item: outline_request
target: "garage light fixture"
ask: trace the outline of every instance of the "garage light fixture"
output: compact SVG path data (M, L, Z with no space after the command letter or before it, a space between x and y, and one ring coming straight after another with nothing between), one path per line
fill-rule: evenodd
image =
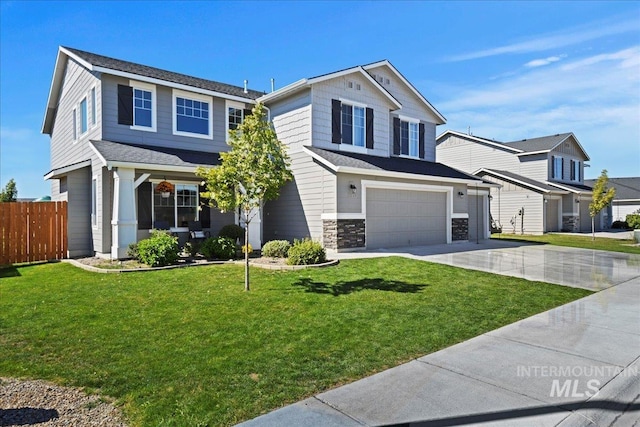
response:
M351 189L352 194L356 194L357 190L357 186L356 188L355 184L351 183L349 185L350 191Z
M464 193L460 191L457 193L459 198L464 198Z

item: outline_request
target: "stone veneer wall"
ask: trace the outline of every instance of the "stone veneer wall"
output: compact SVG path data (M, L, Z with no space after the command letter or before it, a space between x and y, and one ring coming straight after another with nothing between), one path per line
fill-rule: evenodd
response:
M468 218L452 218L452 241L468 240Z
M359 248L365 246L365 219L339 219L337 220L323 220L323 244L326 249L338 249Z
M562 223L562 231L571 232L578 232L579 230L580 221L579 220L579 216L563 216Z

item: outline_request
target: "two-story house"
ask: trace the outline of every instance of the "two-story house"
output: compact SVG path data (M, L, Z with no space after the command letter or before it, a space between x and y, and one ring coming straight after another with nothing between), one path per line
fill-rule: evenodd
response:
M228 130L238 125L256 101L266 104L279 139L288 146L295 181L284 187L278 200L267 203L257 220L252 221L253 246L258 248L266 240L310 237L322 242L328 250L339 250L432 244L488 238L488 199L491 183L435 162L435 128L446 120L387 60L302 80L268 94L63 47L58 53L42 131L51 136L51 170L44 177L52 181L52 199L69 201L69 256L92 254L123 259L129 244L145 238L153 228L167 228L184 238L189 222L198 221L214 235L223 225L238 221L237 215L209 209L200 197L200 179L193 174L197 166L216 166L221 151L227 150Z
M592 197L592 188L584 184L584 170L589 157L573 133L559 134L505 143L464 133L449 130L438 136L436 151L438 161L500 185L491 189L490 210L493 220L502 227L503 231L534 234L555 231L587 232L591 230L591 219L588 208ZM601 224L598 218L595 224Z
M50 136L51 169L44 177L52 181L52 200L67 200L69 213L68 244L70 256L93 254L116 258L125 258L128 245L148 236L151 228L167 228L186 239L189 221L200 221L203 227L216 232L224 225L235 221L234 213L223 214L200 201L200 179L193 174L197 166L212 166L218 164L220 151L227 150L227 130L237 125L262 93L239 87L175 73L60 46L57 56L42 131ZM169 183L170 191L156 191L156 186L162 181Z
M305 235L322 241L326 248L339 251L365 247L369 249L444 243L488 238L488 186L480 179L435 162L435 144L436 126L445 123L445 119L405 77L387 60L300 80L258 99L269 106L274 127L280 140L288 146L295 180L284 188L279 199L266 204L263 217L265 240L280 238L291 239Z

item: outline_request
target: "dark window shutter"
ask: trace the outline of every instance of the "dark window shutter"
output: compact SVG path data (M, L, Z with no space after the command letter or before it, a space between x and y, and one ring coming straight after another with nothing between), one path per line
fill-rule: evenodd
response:
M211 216L210 211L209 200L205 199L200 196L199 200L201 208L200 214L199 215L199 219L203 228L211 228ZM199 192L207 192L206 187L203 186L199 186Z
M425 126L423 123L419 123L419 156L420 160L425 158Z
M578 164L576 180L579 181L581 181L581 170L580 163L578 160L577 164Z
M574 160L570 160L570 178L571 180L575 180L575 171Z
M332 101L332 143L341 144L341 101L334 99Z
M374 149L374 113L372 108L366 108L366 148L370 149Z
M151 229L152 227L152 182L142 182L137 189L138 202L137 211L138 229L142 230Z
M393 154L396 155L400 155L400 120L398 117L394 117L393 120Z
M133 88L128 86L122 85L118 85L118 124L127 125L133 125Z
M551 161L552 167L551 165L552 172L551 174L552 178L555 178L555 156L551 156Z

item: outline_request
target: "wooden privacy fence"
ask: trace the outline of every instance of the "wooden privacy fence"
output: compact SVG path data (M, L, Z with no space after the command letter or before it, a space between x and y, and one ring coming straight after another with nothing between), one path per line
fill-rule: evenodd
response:
M62 259L66 257L67 251L67 202L16 202L0 203L0 265L48 260Z

